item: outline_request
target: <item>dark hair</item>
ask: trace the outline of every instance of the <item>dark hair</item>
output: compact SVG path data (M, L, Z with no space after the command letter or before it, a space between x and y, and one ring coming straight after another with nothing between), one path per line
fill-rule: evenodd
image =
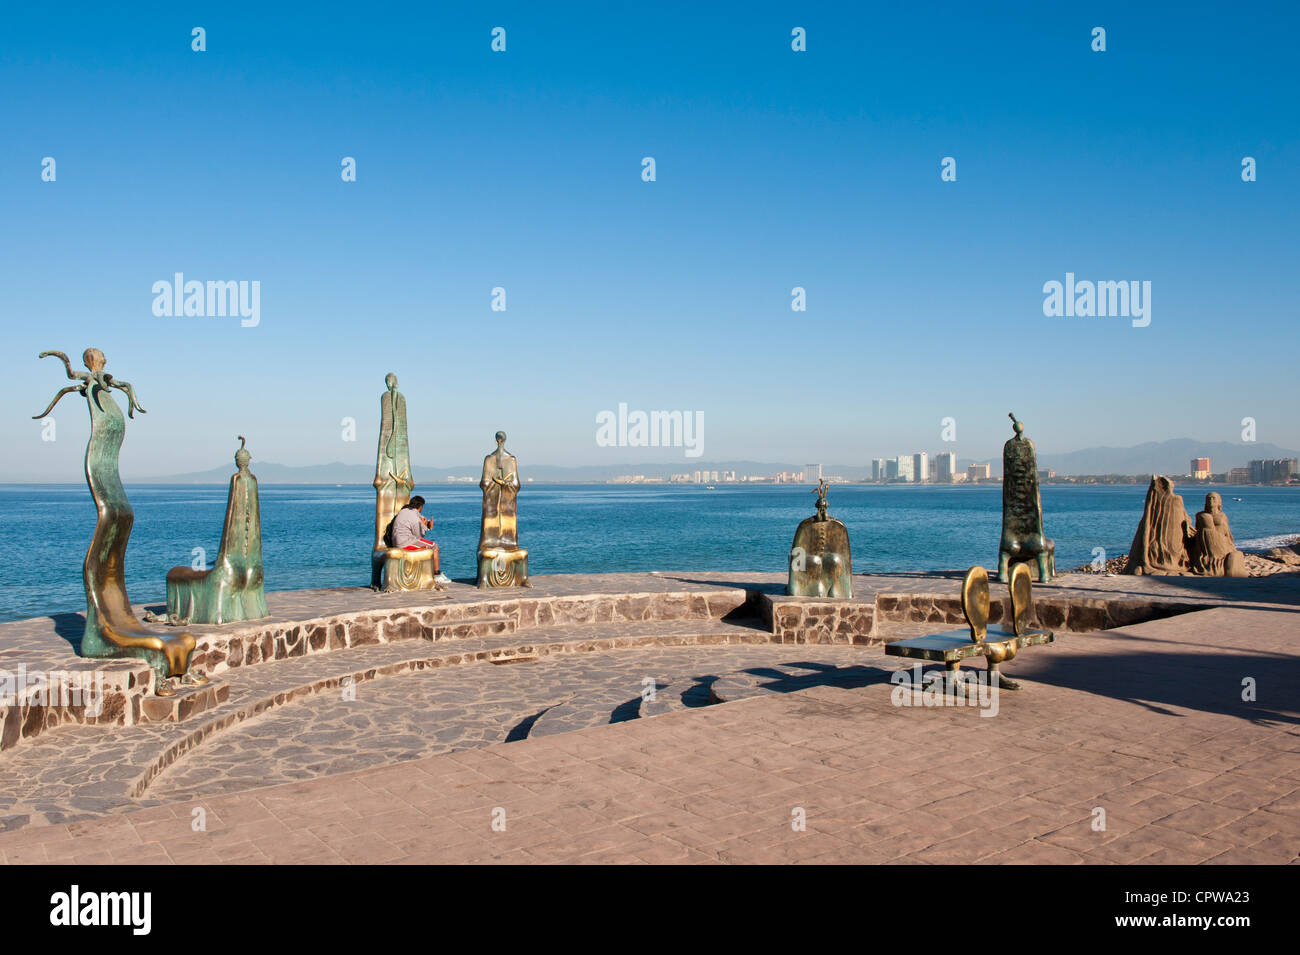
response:
M417 510L423 507L426 502L422 496L416 496L410 498L410 499L403 509L412 508Z

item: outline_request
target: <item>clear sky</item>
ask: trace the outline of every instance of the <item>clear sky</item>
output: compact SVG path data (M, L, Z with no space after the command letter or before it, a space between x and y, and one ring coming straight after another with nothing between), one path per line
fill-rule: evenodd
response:
M1243 416L1256 418L1259 440L1300 447L1296 397L1300 100L1294 50L1300 19L1296 3L1031 3L781 4L308 4L4 5L0 18L0 249L4 476L78 476L87 418L73 395L56 411L57 440L44 443L34 415L66 381L43 349L103 348L110 372L133 383L148 414L130 425L122 466L128 478L228 464L236 433L247 435L256 460L298 464L372 461L384 373L394 370L408 399L414 462L446 467L480 460L502 427L520 460L551 464L652 460L656 454L596 445L596 414L618 408L704 412L704 459L860 462L919 449L985 457L1008 436L1012 409L1044 452L1181 437L1239 441ZM188 279L259 281L260 324L243 328L236 317L155 317L153 285L179 271ZM1078 279L1151 281L1151 323L1043 315L1044 282ZM956 419L957 442L940 442L942 418ZM941 182L941 159L955 157L957 181ZM807 312L791 311L793 287L806 288ZM1241 181L1244 156L1256 158L1257 182ZM792 28L806 29L807 51L791 50ZM342 181L341 160L355 157L357 181ZM206 52L191 50L193 27L206 29ZM491 310L493 288L506 289L506 312ZM56 181L42 181L43 157L56 159ZM496 26L506 28L506 52L491 51ZM1106 28L1106 52L1091 50L1096 26ZM645 156L655 157L656 182L641 179ZM345 417L357 419L356 441L344 441Z

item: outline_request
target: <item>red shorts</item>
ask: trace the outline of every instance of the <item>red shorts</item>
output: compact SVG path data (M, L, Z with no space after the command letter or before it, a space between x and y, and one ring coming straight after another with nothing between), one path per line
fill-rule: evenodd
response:
M437 543L421 539L414 545L407 545L403 550L411 551L415 551L423 549L437 549Z

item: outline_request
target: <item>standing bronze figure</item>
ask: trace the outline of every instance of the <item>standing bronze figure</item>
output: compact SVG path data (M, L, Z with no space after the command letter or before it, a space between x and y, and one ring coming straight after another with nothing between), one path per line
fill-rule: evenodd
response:
M432 549L408 550L389 546L385 539L389 526L396 515L409 501L414 484L411 466L405 397L398 390L397 376L390 372L385 377L387 390L381 397L381 420L374 485L376 492L375 537L371 551L372 589L389 591L442 590L446 588L436 581Z
M516 458L505 449L506 434L499 430L495 436L497 449L485 457L480 485L483 495L480 542L478 548L478 587L531 586L528 579L528 551L518 546L516 505L520 483Z
M82 568L88 608L79 653L87 658L128 657L146 660L155 672L154 689L158 696L171 696L176 692L170 678L181 678L190 683L207 683L206 678L187 672L196 641L191 633L160 633L148 630L134 614L124 585L124 560L134 515L121 482L118 462L125 431L125 419L110 393L113 388L122 391L128 399L128 416L133 418L135 411L146 412L137 402L132 385L105 372L106 357L100 350L88 347L82 355L87 372L74 372L66 353L45 350L37 357L56 356L64 362L68 378L77 383L61 389L36 419L45 418L65 395L74 391L86 398L92 426L85 456L86 479L98 512L96 527Z
M1042 510L1034 443L1023 435L1024 425L1009 413L1013 423L1014 437L1005 443L1003 456L1002 531L999 553L998 572L1000 582L1009 582L1009 564L1036 561L1039 582L1049 582L1054 575L1054 542L1044 536Z
M851 599L852 594L850 545L846 526L838 519L827 517L827 482L823 479L816 490L817 498L815 515L804 519L797 528L789 558L789 571L787 594L794 596L834 597Z

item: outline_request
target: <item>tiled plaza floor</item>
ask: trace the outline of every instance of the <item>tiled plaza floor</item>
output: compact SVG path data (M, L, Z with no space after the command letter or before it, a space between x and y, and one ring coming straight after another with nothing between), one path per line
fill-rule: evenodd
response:
M968 707L895 706L889 683L762 694L735 702L493 745L237 794L213 795L75 823L31 827L0 835L0 855L6 862L792 862L1216 862L1295 863L1300 845L1300 613L1288 610L1213 609L1113 631L1064 636L1056 645L1029 650L1008 669L1026 688L998 695L996 716Z

